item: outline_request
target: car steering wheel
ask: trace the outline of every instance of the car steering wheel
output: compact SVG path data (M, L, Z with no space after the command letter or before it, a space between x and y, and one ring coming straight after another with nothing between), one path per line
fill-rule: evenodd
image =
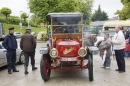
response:
M58 27L60 28L56 28L54 31L53 29L53 33L64 33L65 32L64 28Z

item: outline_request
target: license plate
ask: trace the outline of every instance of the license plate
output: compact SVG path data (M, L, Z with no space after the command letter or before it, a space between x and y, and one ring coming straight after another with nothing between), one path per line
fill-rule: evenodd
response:
M60 58L61 61L77 61L77 58Z

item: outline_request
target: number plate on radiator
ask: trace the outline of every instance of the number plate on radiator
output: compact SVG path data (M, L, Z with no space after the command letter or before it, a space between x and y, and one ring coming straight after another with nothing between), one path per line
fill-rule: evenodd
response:
M61 59L60 57L60 61L77 61L77 58L73 57L74 58L66 58L62 57Z

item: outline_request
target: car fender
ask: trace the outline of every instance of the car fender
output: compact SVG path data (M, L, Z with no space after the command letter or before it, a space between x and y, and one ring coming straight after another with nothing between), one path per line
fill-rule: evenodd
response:
M99 47L99 44L102 44L100 43L104 40L100 41L99 41L96 46Z
M39 52L41 52L39 53L43 55L44 54L48 54L49 50L48 47L41 47Z

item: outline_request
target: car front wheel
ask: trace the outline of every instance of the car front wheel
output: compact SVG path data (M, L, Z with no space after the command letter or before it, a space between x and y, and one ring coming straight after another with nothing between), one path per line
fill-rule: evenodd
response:
M94 77L93 79L93 59L92 54L90 54L88 60L88 69L89 81L93 81Z
M49 60L49 55L45 54L41 57L40 66L40 70L42 79L46 82L47 81L50 79L51 69L50 70L51 64Z

